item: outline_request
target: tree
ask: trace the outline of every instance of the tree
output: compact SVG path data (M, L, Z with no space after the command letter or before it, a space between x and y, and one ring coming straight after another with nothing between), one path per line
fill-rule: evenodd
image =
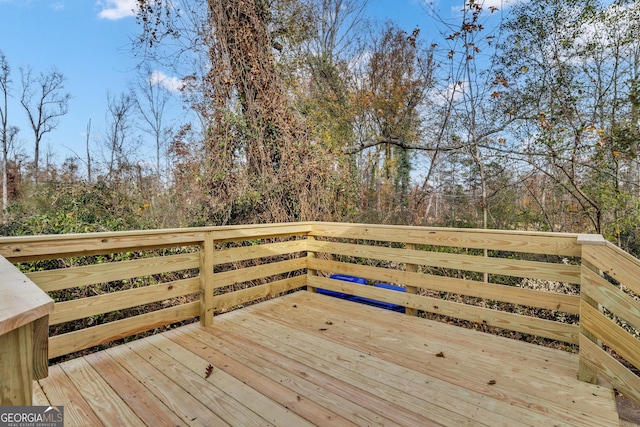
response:
M147 68L142 78L138 81L135 101L137 109L144 123L142 129L153 138L156 154L156 163L155 168L159 186L161 179L162 173L161 164L161 153L164 146L166 145L171 133L164 122L164 114L171 97L167 89L163 86L163 82L156 79L150 69Z
M391 23L386 23L380 35L374 35L369 50L369 59L363 67L359 90L356 94L359 111L359 120L361 124L358 136L358 143L344 149L346 153L354 154L361 152L372 157L367 162L370 203L374 195L383 204L378 206L386 217L406 222L407 218L400 219L399 212L406 216L408 212L408 197L411 166L409 149L420 146L428 146L429 142L422 138L422 122L428 94L433 87L433 53L431 48L425 48L418 38L419 30L415 28L410 35ZM388 196L380 198L380 191Z
M4 53L0 50L0 89L2 97L2 105L0 108L0 135L2 142L2 208L4 212L8 206L8 173L7 169L9 136L8 117L8 100L10 88L9 86L11 82L10 75L11 70L7 59Z
M637 160L640 138L637 110L637 90L640 44L638 40L638 3L632 3L626 6L598 2L536 0L518 5L504 27L507 32L502 56L504 70L512 77L511 93L536 108L527 121L528 133L521 158L563 190L562 196L571 199L574 222L554 224L554 228L562 227L568 231L590 229L621 242L623 230L634 235L637 227L637 172ZM549 209L555 209L555 204L550 204Z
M109 154L107 176L112 179L124 172L131 163L130 155L135 149L134 143L131 139L131 129L132 125L131 121L136 104L135 98L132 93L127 93L123 92L117 98L107 93L107 112L106 114L107 128L104 142Z
M38 184L40 148L43 136L56 128L59 122L59 118L68 112L68 103L72 96L68 93L63 93L66 79L61 73L54 68L47 74L42 73L37 77L33 77L31 68L21 68L22 93L20 102L27 114L34 137L34 176L35 184Z
M326 147L314 139L300 114L293 108L278 59L291 43L296 43L302 33L297 31L298 26L305 26L308 19L300 19L306 8L297 0L282 0L273 2L234 0L210 1L206 12L208 20L199 36L206 48L208 63L199 85L189 85L199 88L203 102L196 105L204 122L203 185L213 218L226 221L231 217L239 221L277 221L318 218L333 209L333 197L324 190L328 176ZM170 18L173 2L139 0L139 20L145 24L145 35L150 44L157 46L161 38L175 34ZM233 214L227 214L229 206Z

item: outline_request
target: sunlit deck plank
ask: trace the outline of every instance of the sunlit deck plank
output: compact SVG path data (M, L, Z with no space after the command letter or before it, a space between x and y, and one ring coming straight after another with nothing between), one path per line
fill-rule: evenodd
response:
M193 329L183 334L183 339L195 338L200 342L223 353L232 354L234 358L258 372L296 392L302 398L313 401L328 408L359 426L428 425L431 421L401 407L321 371L310 367L307 361L302 362L281 353L272 351L253 340L230 334L212 334L215 328L209 328L205 331Z
M38 381L43 391L51 405L57 406L61 405L65 406L64 412L65 426L102 426L103 424L70 379L60 365L49 366L49 376Z
M196 364L201 368L198 374L193 370L176 360L173 355L164 352L153 344L163 337L151 337L143 341L133 342L126 346L133 350L142 358L146 360L170 378L176 384L196 398L230 425L239 426L273 426L273 423L269 422L249 408L246 407L222 390L212 381L207 381L206 374L206 364L198 363L197 357L194 356L191 365Z
M355 424L337 414L333 410L323 406L309 399L304 399L297 393L286 386L285 382L276 381L261 374L237 360L235 354L225 354L214 348L209 347L195 339L181 329L166 332L165 335L184 346L192 350L218 368L223 370L271 399L276 403L296 413L313 425L355 426Z
M116 420L124 425L136 427L145 425L131 409L91 366L84 358L80 357L64 363L61 367L86 401L104 425L111 425Z
M36 406L48 406L51 404L50 403L40 385L37 381L34 381L33 394L33 405Z
M401 315L371 307L355 307L349 302L339 301L320 295L316 297L302 294L296 296L295 306L283 304L248 308L249 312L254 312L290 327L303 328L318 333L319 328L323 328L322 335L332 340L366 353L375 354L386 360L440 379L490 399L496 399L536 411L542 421L556 420L581 425L597 425L608 426L617 421L615 403L610 389L576 381L577 355L513 340ZM471 339L475 340L471 352L464 353ZM334 324L327 327L322 326L327 319ZM547 365L552 365L552 372L546 372ZM436 357L440 352L446 357ZM488 384L492 379L496 384ZM517 355L514 361L511 354ZM304 315L296 314L305 311Z
M212 327L206 328L193 324L52 367L48 378L35 385L34 396L41 402L43 397L54 405L65 405L65 413L73 425L100 425L100 393L104 393L115 412L130 416L133 412L145 425L390 425L489 425L494 426L537 425L619 426L613 394L610 389L577 381L577 355L564 352L305 292L298 292L216 317ZM208 363L214 367L210 377L205 377ZM167 423L155 422L166 416Z
M180 418L167 407L147 388L105 352L103 351L84 356L84 357L91 365L118 394L127 405L131 407L147 426L158 426L173 427L186 424Z
M106 350L108 354L154 394L163 404L169 408L187 425L204 427L213 425L228 426L229 424L199 401L196 396L186 392L161 370L150 364L130 349L124 346L119 346Z
M335 381L340 380L371 391L382 398L393 402L406 411L415 411L431 421L451 425L479 425L500 426L535 425L516 421L512 418L502 415L498 409L511 415L522 412L531 419L536 413L529 411L521 411L508 403L495 399L491 401L482 396L473 395L460 388L435 378L376 357L373 353L365 353L337 343L326 346L326 339L317 339L311 334L298 334L304 337L304 341L298 341L298 336L293 342L290 338L274 340L265 335L260 336L261 322L255 319L251 319L251 315L245 315L242 324L246 328L244 332L238 325L225 325L221 334L216 334L216 338L239 340L241 336L249 337L275 351L286 353L299 360L303 360L308 369L323 369L332 375ZM295 342L304 342L308 344L303 347L297 346ZM237 335L226 331L231 328ZM268 328L274 332L278 329Z
M264 418L265 422L277 425L293 425L303 427L311 424L284 407L276 404L267 397L220 369L214 367L207 379L208 383L216 387L233 399L243 404L248 409ZM147 338L151 343L184 365L189 366L197 373L206 377L206 371L209 364L207 360L199 357L194 352L194 347L185 348L163 335L157 335Z

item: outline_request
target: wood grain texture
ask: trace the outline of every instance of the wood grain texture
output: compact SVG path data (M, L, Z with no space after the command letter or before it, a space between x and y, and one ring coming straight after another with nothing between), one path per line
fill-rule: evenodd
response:
M578 343L579 326L500 311L496 310L428 297L403 293L377 288L371 286L355 285L347 282L318 277L312 277L308 279L310 285L338 292L361 296L367 298L404 306L432 313L443 315L476 323L543 337L573 344Z
M66 374L61 365L54 365L50 367L49 377L37 381L49 401L53 406L65 406L65 427L87 427L85 426L98 427L105 425L97 416L89 403L84 398L82 394L76 387Z
M1 335L0 336L0 406L23 406L32 404L33 388L32 389L34 368L33 363L33 323L28 323Z
M199 316L200 302L194 302L159 310L136 316L56 336L49 338L49 355L50 359L129 336L155 328Z
M14 262L20 262L63 257L84 256L141 250L146 250L185 246L197 246L203 239L203 233L197 229L184 229L182 230L150 230L57 235L8 237L0 239L0 254Z
M102 425L104 412L114 414L112 421L122 415L121 426L132 413L147 425L338 426L530 426L555 425L589 427L618 425L612 389L575 380L578 355L341 300L303 290L215 317L214 325L206 328L195 323L84 357L85 362L69 367L66 362L53 367L50 377L40 381L43 392L71 413L90 412L90 425ZM171 422L159 423L164 417Z
M41 271L25 274L45 292L65 289L94 284L127 279L144 276L199 268L199 255L195 253L183 254L149 258L127 261L104 263L85 266Z
M626 252L612 244L607 242L606 246L597 246L587 245L583 247L583 259L594 265L604 273L621 283L635 293L640 295L640 283L637 279L640 271L640 261Z
M640 367L640 341L595 308L590 305L586 302L582 300L581 309L581 327L588 331L636 367Z
M320 271L358 276L372 280L393 283L399 283L417 288L446 292L535 307L575 314L579 313L580 296L574 295L568 295L509 286L493 284L488 284L481 282L434 275L359 265L319 259L309 260L309 267L314 268Z
M80 357L69 361L61 366L63 370L86 402L90 405L96 415L104 425L114 425L116 424L130 426L145 426L142 421L129 407L126 403L93 368L84 358Z
M289 241L237 247L215 251L214 260L214 264L220 264L237 262L266 257L282 255L306 251L307 247L306 239Z
M580 256L581 249L576 241L578 234L514 231L443 228L363 224L352 224L319 222L312 224L311 235L327 237L410 243L414 244L497 250L566 256Z
M215 245L212 231L205 234L205 238L200 247L199 268L200 306L200 321L203 326L207 326L213 323L214 308L213 305L214 277L214 267Z
M196 293L200 291L199 278L191 278L177 281L114 292L95 296L60 302L56 303L54 311L51 315L50 321L51 325L67 322L96 315L169 299Z
M133 250L146 250L185 246L197 246L203 241L205 232L214 232L214 239L219 242L305 235L311 230L311 223L300 222L265 225L257 224L230 226L209 227L174 229L87 233L75 234L8 237L0 238L0 255L16 262L62 257L83 256L121 252Z
M593 271L583 266L583 282L581 288L583 294L591 298L611 312L625 321L635 329L640 331L640 302L624 292Z
M264 298L303 287L307 285L307 280L305 276L298 276L284 279L231 292L215 296L213 299L213 304L216 311L224 311L240 305L252 302L258 299Z
M611 385L633 401L636 405L640 405L640 378L615 359L592 341L581 335L580 338L580 355L584 358L594 367L598 370L599 376L606 378Z
M53 311L54 301L22 273L17 268L4 258L0 256L0 270L2 277L0 284L0 335L4 334L36 320L47 315Z
M38 319L33 323L33 379L38 379L45 378L48 374L48 350L49 328L49 316L45 316Z
M418 265L410 263L405 263L405 272L418 273ZM405 292L412 294L417 294L418 287L405 284ZM409 315L414 316L418 315L418 310L411 308L405 308L405 314ZM409 243L404 246L408 250L416 250L416 244Z
M106 352L98 352L83 357L102 378L137 415L146 425L153 426L174 427L182 424L180 418L176 415L158 399L140 382L134 377L122 366Z
M298 270L302 270L306 268L307 264L306 258L294 258L294 259L263 264L255 266L242 268L216 273L214 288L219 288L231 285L242 283L249 281L268 277L292 272Z
M366 258L396 262L446 268L455 270L481 272L517 277L565 282L578 284L580 280L580 267L576 265L559 264L488 257L416 250L390 248L379 246L370 246L359 244L352 244L321 241L309 242L308 249L317 252L323 252L340 255Z
M199 399L197 393L190 393L179 386L159 368L150 363L138 354L127 347L120 346L106 350L109 356L118 364L127 371L129 375L139 382L164 406L174 413L180 420L183 425L208 427L209 426L226 426L230 425L208 408Z

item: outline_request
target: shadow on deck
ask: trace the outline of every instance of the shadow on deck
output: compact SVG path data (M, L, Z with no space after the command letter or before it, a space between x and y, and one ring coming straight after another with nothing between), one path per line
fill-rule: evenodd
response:
M202 425L259 425L302 426L306 425L415 426L441 425L534 426L619 426L613 390L577 380L578 355L336 299L327 296L301 291L215 317L212 328L194 324L49 367L49 376L34 384L34 405L64 405L66 425Z

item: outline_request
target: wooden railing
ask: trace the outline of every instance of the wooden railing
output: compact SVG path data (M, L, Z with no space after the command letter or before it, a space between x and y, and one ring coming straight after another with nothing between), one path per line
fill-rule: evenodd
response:
M57 301L49 322L54 332L49 340L49 358L55 358L171 324L199 317L202 324L211 324L214 311L223 311L250 301L306 285L304 241L296 240L296 236L305 235L311 227L306 224L277 225L164 230L7 238L0 239L0 253L24 271L26 276ZM279 262L272 262L275 256Z
M519 286L525 278L535 283L562 282L578 289L580 278L579 256L581 247L576 243L577 235L460 229L424 228L393 226L319 223L312 226L308 249L315 254L309 258L308 268L312 271L307 280L310 286L387 302L407 307L413 315L417 311L471 322L484 327L495 327L574 344L578 343L578 325L535 317L543 309L550 318L560 311L566 318L579 315L579 296L524 288ZM315 275L313 271L359 276L374 282L387 282L405 286L406 292L400 292L328 279L319 275ZM489 282L484 281L485 272L489 275ZM483 256L486 248L490 257Z
M640 372L640 302L640 261L603 239L587 241L583 247L580 340L580 366L579 379L595 383L608 383L640 405L640 379L633 371Z
M490 331L498 328L514 338L528 336L559 341L574 346L580 343L580 378L593 381L598 374L640 401L640 381L621 364L614 364L598 344L603 343L638 367L638 345L631 333L613 323L611 313L635 328L639 327L640 305L634 297L610 284L605 278L612 277L637 294L639 286L631 280L640 276L640 262L611 245L587 245L588 237L570 234L308 222L302 223L238 226L71 235L0 238L0 254L18 266L27 277L56 300L50 319L49 358L55 358L182 321L199 318L203 326L214 322L214 314L238 308L257 300L305 287L312 291L322 289L403 306L408 314L440 319ZM328 278L334 273L367 279L366 286ZM381 282L400 286L404 293L370 285Z

